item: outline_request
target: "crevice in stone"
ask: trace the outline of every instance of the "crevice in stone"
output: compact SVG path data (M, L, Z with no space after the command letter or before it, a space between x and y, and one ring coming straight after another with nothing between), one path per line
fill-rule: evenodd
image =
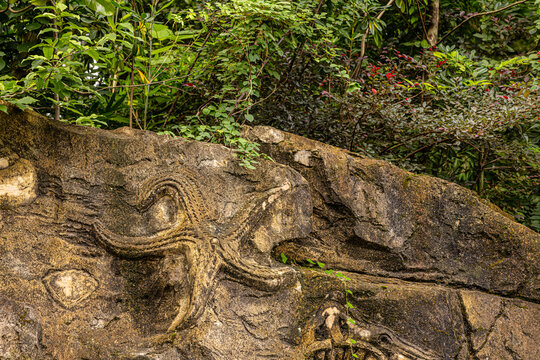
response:
M493 321L488 330L484 340L480 346L476 349L476 353L478 353L487 343L490 337L494 330L496 324L499 319L504 315L506 307L506 301L502 298L500 306L499 311Z
M468 316L465 305L464 301L460 292L458 290L457 295L460 309L463 321L464 327L465 336L469 358L473 360L480 360L477 355L477 352L475 351L472 339L473 329Z
M391 273L383 270L375 271L365 271L353 270L334 265L326 260L326 268L338 271L359 275L371 276L376 278L406 281L412 283L430 285L436 285L455 290L471 290L480 292L485 294L494 295L508 299L517 299L536 304L540 304L540 299L529 298L517 295L517 291L513 291L506 294L502 293L475 285L465 284L458 282L452 282L445 278L447 275L439 273L434 275L440 275L440 278L433 280L422 280L408 274L402 274ZM429 276L435 274L422 270L418 270L416 273L426 272Z

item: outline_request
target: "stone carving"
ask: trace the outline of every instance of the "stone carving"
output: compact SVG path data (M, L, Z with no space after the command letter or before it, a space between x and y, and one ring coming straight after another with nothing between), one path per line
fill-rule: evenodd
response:
M270 291L277 289L289 280L294 271L290 268L264 266L238 256L237 247L251 236L261 220L275 201L290 189L289 183L277 188L273 188L247 201L245 206L226 224L218 224L208 216L209 212L195 176L186 170L179 173L156 177L143 186L139 196L137 207L140 212L148 212L163 196L169 196L173 199L177 212L174 216L175 220L171 227L146 236L129 236L117 234L108 229L98 220L93 224L99 242L115 255L127 258L138 258L163 255L172 249L178 249L184 253L188 263L191 288L189 299L180 304L178 314L169 326L169 331L194 325L197 319L203 312L207 303L214 292L214 288L221 273L225 272L239 281L255 288Z
M389 328L364 321L349 314L338 304L333 304L322 308L313 318L304 330L303 339L304 354L308 360L339 360L343 359L382 360L438 360L443 359L430 351L419 347L404 339Z
M67 308L72 308L84 302L98 287L98 281L86 272L81 270L66 270L64 271L56 271L49 274L44 277L43 282L53 298L55 300L63 306Z
M11 206L18 206L30 203L36 198L36 174L34 166L28 160L20 159L10 166L8 160L5 158L1 158L3 166L0 166L0 205Z
M0 112L0 160L0 192L0 321L0 359L78 360L82 359L193 360L303 360L508 359L537 360L540 348L540 235L516 222L466 189L430 176L415 176L381 160L366 159L331 146L266 127L245 128L245 136L261 144L261 149L276 161L261 161L253 171L240 167L229 149L218 145L175 139L137 130L108 131L64 124L9 106L8 113Z

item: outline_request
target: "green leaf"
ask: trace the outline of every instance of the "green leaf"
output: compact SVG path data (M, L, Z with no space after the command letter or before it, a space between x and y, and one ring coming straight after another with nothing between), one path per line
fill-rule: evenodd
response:
M57 1L56 4L56 8L62 12L66 9L67 9L67 4L66 6L63 2Z
M2 111L7 114L8 113L7 108L7 106L5 105L1 105L0 103L0 111Z
M313 261L309 259L307 259L305 260L311 264L315 265L316 263Z
M44 46L42 49L44 57L48 60L51 60L53 56L54 52L54 48L52 47L48 47Z
M27 96L20 99L13 100L12 103L14 104L22 110L24 110L29 107L27 105L31 104L37 101L37 100L31 97Z
M174 45L168 45L170 46L159 47L153 50L152 53L153 56L169 51Z
M4 68L6 64L4 60L2 60L4 59L0 57L0 71Z
M115 6L113 1L103 0L83 0L83 3L89 8L97 13L101 15L107 16L111 16L114 14L115 10Z
M92 49L87 49L86 52L86 54L96 61L99 61L100 57L98 52L96 50Z
M286 255L283 253L279 254L281 255L281 259L284 264L286 264L288 259Z
M29 49L33 47L34 45L34 43L26 42L18 44L17 45L16 47L19 52L21 52L25 53L29 51Z
M42 25L38 22L33 22L27 26L26 27L27 30L30 31L36 30L40 28L41 28Z
M162 40L166 39L172 36L172 32L168 27L168 26L161 24L147 24L147 27L152 30L151 33L152 37L153 37L161 41Z
M253 122L254 118L253 115L249 114L245 114L245 119L249 122Z
M42 13L42 14L35 16L34 19L38 19L44 17L51 19L55 19L56 17L56 15L51 13Z

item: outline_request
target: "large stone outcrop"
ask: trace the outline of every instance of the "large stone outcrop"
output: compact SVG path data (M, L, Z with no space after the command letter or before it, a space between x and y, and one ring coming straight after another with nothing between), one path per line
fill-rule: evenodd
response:
M254 171L240 167L229 149L218 145L185 141L127 128L111 131L71 126L10 107L8 115L0 112L0 359L294 359L537 359L540 352L540 235L519 224L466 189L435 178L414 175L384 162L363 158L339 149L267 127L246 128L246 136L260 143L263 150L275 160L261 162Z

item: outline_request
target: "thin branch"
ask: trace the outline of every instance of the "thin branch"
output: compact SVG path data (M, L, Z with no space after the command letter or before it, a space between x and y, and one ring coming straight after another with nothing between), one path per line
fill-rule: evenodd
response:
M134 86L133 88L134 80L134 70L135 70L134 66L134 62L135 56L132 56L130 82L131 87L130 88L130 98L129 103L130 107L129 116L129 127L132 128L133 126L133 115L134 111L133 106Z
M88 95L107 90L118 88L130 88L145 87L149 85L145 83L145 84L122 85L120 85L103 87L92 91L82 92L79 93L81 94ZM149 83L150 85L163 84L168 82L177 80L182 79L186 77L186 75L182 75L184 76L180 76L167 79L159 81L151 82Z
M29 9L34 6L33 4L29 5L24 8L17 10L15 10L11 8L9 2L7 6L5 9L1 10L0 9L0 14L5 12L8 11L15 14L23 12Z
M200 56L201 52L202 52L213 31L215 24L213 23L209 29L208 33L197 53L195 58L190 66L186 75L186 80L190 76L193 69ZM170 108L167 114L166 118L162 127L165 127L175 107L181 92L179 91L176 95Z
M468 18L464 20L459 24L457 25L443 36L437 43L437 45L443 41L445 39L451 34L467 22L473 18L488 15L494 14L505 10L515 6L526 2L530 0L521 0L519 1L518 1L503 7L499 9L494 10L475 14Z
M249 82L250 86L249 93L245 93L245 92L239 96L236 100L235 106L233 108L229 113L228 115L230 116L238 106L240 102L240 101L247 100L251 97L251 95L253 88L253 72L251 62L249 59L248 51L246 51L244 44L234 33L230 32L230 31L219 24L217 24L220 28L236 39L241 46L245 56L248 64L249 76ZM244 93L246 97L244 100Z
M145 130L147 127L147 121L148 105L150 93L150 82L152 78L151 71L152 61L153 39L153 30L155 19L155 8L160 0L155 0L155 2L151 4L151 18L152 20L150 29L149 42L148 63L147 78L148 82L144 105L144 111L143 126Z
M369 25L362 38L361 45L361 52L358 61L357 65L352 74L352 78L356 78L358 75L360 71L362 64L363 58L365 54L365 51L368 33L369 33ZM395 0L389 0L384 9L380 11L376 18L377 19L381 19L388 7L391 6L394 1Z
M53 58L56 57L57 53L58 30L57 22L55 17L52 21L52 27L57 31L53 31L53 38L55 46L53 50ZM60 120L60 99L59 94L55 92L54 94L54 98L55 102L54 104L55 120L58 121ZM58 59L55 64L54 67L56 68L58 65L60 60ZM52 72L49 74L49 78L51 76Z
M287 80L289 77L289 75L292 71L295 62L298 57L302 52L304 46L307 40L306 38L302 43L297 45L297 47L294 52L291 60L289 66L287 74ZM318 4L317 8L314 14L314 15L318 15L320 10L322 6L325 2L325 0L320 0ZM310 25L312 29L314 25L316 20L312 20Z
M368 111L362 113L362 114L357 120L355 123L351 137L349 147L349 151L352 151L353 143L354 145L354 140L356 135L356 131L358 126L366 117L367 116L371 115L372 111L368 110Z
M427 40L427 31L426 29L424 20L423 15L421 11L420 5L418 0L415 0L417 7L417 8L421 22L424 36Z
M268 62L270 58L271 57L267 57L257 72L255 76L256 77L260 76L261 75L264 68ZM286 36L290 34L291 30L288 30L281 38L276 44L278 48L282 42L285 38Z
M419 152L428 148L430 148L440 143L450 140L450 138L446 138L435 142L431 144L426 145L420 148L405 156L405 157L401 159L399 160L404 160L414 155Z
M429 132L421 133L408 138L405 140L399 143L386 148L382 150L379 154L380 155L382 155L389 151L406 144L412 140L420 137L427 136L434 133L439 133L436 131L431 131Z

